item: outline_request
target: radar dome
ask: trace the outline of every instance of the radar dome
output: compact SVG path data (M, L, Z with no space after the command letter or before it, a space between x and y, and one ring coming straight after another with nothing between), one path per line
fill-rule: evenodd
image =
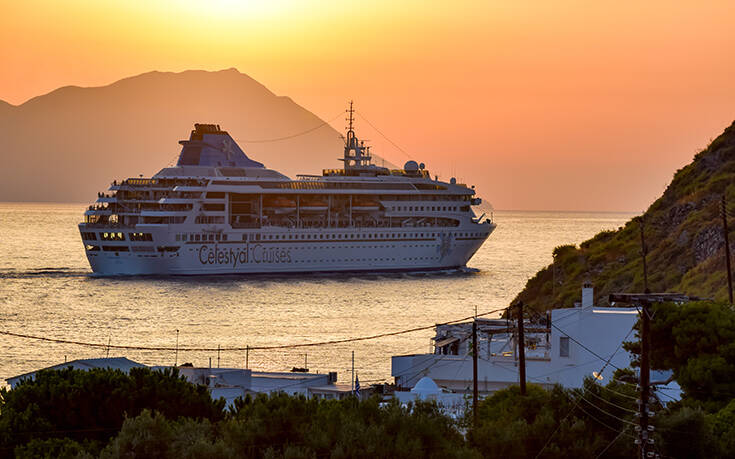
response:
M404 170L408 172L416 172L419 170L419 166L417 162L412 160L410 160L406 162L404 166Z

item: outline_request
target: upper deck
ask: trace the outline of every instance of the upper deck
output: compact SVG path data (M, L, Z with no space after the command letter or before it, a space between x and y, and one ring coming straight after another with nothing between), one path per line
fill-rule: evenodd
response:
M212 225L222 224L242 228L270 226L293 227L340 227L369 226L373 227L456 226L475 217L470 206L480 204L473 188L457 183L455 179L445 182L432 177L422 164L409 160L402 169L380 167L372 164L368 146L358 140L351 125L347 135L344 154L344 169L324 169L322 176L300 175L294 180L247 157L230 136L217 125L196 124L188 140L179 142L183 145L177 165L166 167L150 178L136 177L111 183L109 194L100 193L96 202L85 214L85 223L97 225L132 226L139 224L203 224Z

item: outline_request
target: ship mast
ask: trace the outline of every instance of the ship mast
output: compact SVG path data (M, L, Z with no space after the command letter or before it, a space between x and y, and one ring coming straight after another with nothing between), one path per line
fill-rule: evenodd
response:
M350 101L349 109L347 110L348 116L345 121L348 121L347 134L345 141L344 157L339 160L344 162L345 170L366 167L370 165L371 157L369 153L369 147L365 147L363 142L359 141L354 130L354 115L355 111L353 105L353 101Z

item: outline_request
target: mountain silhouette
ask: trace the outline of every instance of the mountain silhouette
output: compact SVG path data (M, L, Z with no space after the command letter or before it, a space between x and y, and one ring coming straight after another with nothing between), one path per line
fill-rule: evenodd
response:
M277 96L260 83L234 69L213 72L194 70L177 73L155 71L120 80L107 86L86 88L71 86L63 87L16 106L0 101L0 136L3 140L0 152L0 201L88 202L94 200L97 192L106 189L114 179L152 175L165 166L173 164L180 150L179 140L187 139L195 123L213 123L228 131L250 157L289 176L299 173L321 174L321 169L338 167L343 145L339 133L319 118L287 97Z

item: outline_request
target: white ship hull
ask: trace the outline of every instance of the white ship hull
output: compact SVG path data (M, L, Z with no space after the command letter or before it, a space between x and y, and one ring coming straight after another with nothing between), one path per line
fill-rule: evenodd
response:
M278 232L279 240L253 240L253 234L246 234L246 241L242 241L242 233L230 233L229 241L184 242L176 252L159 251L152 246L139 245L137 251L111 252L86 252L93 272L100 275L208 275L374 271L378 272L440 270L463 267L479 248L495 227L488 225L475 226L472 232L460 231L388 231L384 230L362 231ZM325 239L301 240L307 234ZM290 239L280 240L282 236Z

